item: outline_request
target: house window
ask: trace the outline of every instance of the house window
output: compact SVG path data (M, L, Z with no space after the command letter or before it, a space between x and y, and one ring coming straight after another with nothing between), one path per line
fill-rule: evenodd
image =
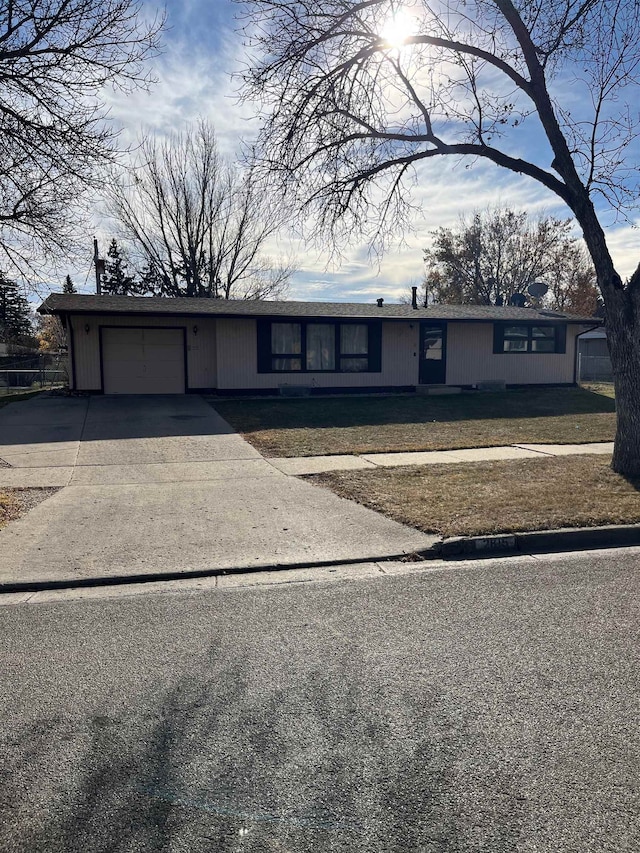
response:
M538 325L524 324L518 325L494 324L494 353L566 353L566 325Z
M273 323L271 327L271 335L272 371L292 371L301 370L302 365L301 334L300 324L292 323Z
M381 372L381 326L380 322L299 321L291 322L269 321L258 321L258 371L280 373L303 372Z
M340 328L340 368L342 372L360 372L369 370L369 361L368 326L364 324L342 324Z
M335 371L335 325L329 324L312 323L307 325L306 346L306 365L308 371Z

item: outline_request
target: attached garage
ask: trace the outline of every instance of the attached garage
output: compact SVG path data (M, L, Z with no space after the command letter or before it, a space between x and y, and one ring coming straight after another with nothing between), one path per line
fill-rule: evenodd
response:
M100 327L100 340L104 394L185 394L185 333L183 328Z

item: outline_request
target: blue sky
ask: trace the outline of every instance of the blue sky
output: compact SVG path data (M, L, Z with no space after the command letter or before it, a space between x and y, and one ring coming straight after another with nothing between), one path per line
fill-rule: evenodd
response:
M346 248L340 263L330 262L317 248L306 246L284 231L270 248L273 253L295 253L298 268L291 283L290 298L320 300L369 301L379 296L395 302L413 284L418 284L423 272L422 249L429 244L429 234L435 227L455 225L463 214L492 205L506 204L535 213L570 215L557 198L532 181L481 162L471 166L440 160L421 169L419 185L413 190L412 200L418 208L411 233L401 234L382 259L371 257L367 244L358 242ZM122 127L122 142L134 142L142 132L163 135L182 126L202 115L214 123L222 150L233 158L240 150L240 140L250 141L257 127L253 106L236 100L237 83L232 77L246 57L241 33L234 18L239 9L229 0L169 0L163 53L153 62L158 81L148 93L140 92L126 98L109 92L108 98L112 119ZM622 276L630 275L640 257L638 232L624 223L608 230L611 249ZM73 276L81 291L92 292L93 278L89 267L89 246L86 265L79 264ZM104 218L96 217L96 230L104 253L112 231ZM147 0L143 5L144 13L153 14L159 6Z

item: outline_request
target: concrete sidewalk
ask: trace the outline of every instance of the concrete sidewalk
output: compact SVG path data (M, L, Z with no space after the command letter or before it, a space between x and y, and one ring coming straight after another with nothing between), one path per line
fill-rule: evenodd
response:
M359 455L336 455L286 458L269 458L270 463L281 472L291 476L297 476L341 470L370 469L381 467L440 464L531 458L538 458L584 454L611 454L613 450L613 442L564 445L538 444L521 444L505 446L437 451L382 453ZM0 483L2 474L0 470Z
M437 539L395 522L319 487L283 474L237 434L205 401L196 396L148 397L36 398L0 409L0 458L13 467L0 467L0 486L66 486L0 532L0 582L69 582L105 578L328 562L383 559L426 549Z

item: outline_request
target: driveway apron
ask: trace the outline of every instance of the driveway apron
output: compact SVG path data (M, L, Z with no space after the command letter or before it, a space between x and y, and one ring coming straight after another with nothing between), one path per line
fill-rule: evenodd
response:
M172 396L64 398L48 397L10 405L0 411L0 485L65 487L0 532L0 583L23 581L70 581L89 578L285 565L332 560L377 559L427 548L435 539L399 524L324 489L280 472L230 427L202 397Z

